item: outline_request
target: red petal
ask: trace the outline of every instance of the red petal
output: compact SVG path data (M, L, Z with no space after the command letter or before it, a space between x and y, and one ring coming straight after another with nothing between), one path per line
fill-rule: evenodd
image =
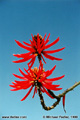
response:
M15 61L13 61L13 63L17 63L26 62L27 61L27 57L26 59L22 59Z
M56 91L63 89L61 88L55 88L61 85L52 85L48 83L49 84L42 82L42 84L45 88Z
M32 58L36 56L35 55L31 55L27 57L23 58L25 59L16 60L18 61L12 61L15 63L19 63L27 61Z
M29 68L30 70L33 65L35 61L36 57L34 58L33 59L31 65L30 64Z
M26 82L26 85L25 83L21 83L21 88L23 89L27 89L33 84L29 82Z
M46 63L42 55L41 56L41 57L43 60L45 64L46 64Z
M37 42L38 50L37 48L39 55L41 51L40 50L40 43L39 34L37 34Z
M44 45L44 40L43 38L40 44L40 50Z
M32 45L23 41L24 44L28 46L30 46Z
M16 88L16 86L14 85L8 85L11 87Z
M54 81L62 79L65 75L62 76L54 78L46 79L46 81Z
M14 54L12 55L18 58L22 58L20 57L24 58L27 58L31 53L30 51L29 53L19 54Z
M15 81L17 84L15 85L25 85L26 84L27 85L31 82L27 81L19 81L15 80Z
M59 36L57 39L50 44L45 46L45 49L47 49L55 44L59 41Z
M31 65L28 64L28 66L29 67L28 70L30 70L34 63L35 62L36 57L32 58L32 60L30 61ZM32 63L31 62L32 62Z
M47 81L47 79L46 79L43 81L52 85L53 81Z
M37 75L37 79L39 79L40 76L42 71L38 71Z
M17 91L21 89L17 88L15 89L9 89L12 91Z
M28 72L29 71L24 68L25 72L29 75L27 76L30 76L30 73Z
M27 94L21 99L21 101L25 100L32 90L33 86L29 89L29 90Z
M14 83L13 81L12 84L16 85L15 81Z
M45 45L44 43L40 49L41 53L45 48Z
M27 76L28 80L33 81L33 79L28 71L28 69L27 71L24 67L24 69L27 73L28 75Z
M20 79L28 80L24 77L20 76L13 73L14 76Z
M35 77L33 71L30 69L31 76L34 77Z
M34 45L32 46L35 46L37 49L37 47L36 43L32 34L31 34L33 42Z
M65 106L65 95L64 95L62 100L63 104L63 108L66 113Z
M44 92L50 97L53 99L54 99L47 91L43 86L43 88Z
M43 87L40 87L40 90L44 93Z
M36 56L34 55L35 56L31 59L29 63L27 63L27 65L31 64L34 60L35 61Z
M45 80L47 75L44 76L46 77L44 77L39 80L41 83Z
M46 53L50 53L48 54L58 52L64 49L66 47L63 47L63 48L55 50L45 51L43 52Z
M46 34L45 34L43 39L45 40Z
M46 71L47 75L47 77L50 76L55 69L56 68L56 64L51 70Z
M30 88L29 87L33 84L28 81L17 81L15 80L16 83L14 85L10 85L8 86L12 87L16 89L10 89L13 91L24 89Z
M42 71L43 68L43 64L41 59L39 62L39 71L41 69Z
M49 41L50 40L46 40L44 44L46 45Z
M47 36L47 40L45 42L46 33L44 37L45 38L43 38L41 43L40 46L41 50L40 48L41 52L45 47L45 46L49 41ZM49 35L48 34L48 36L49 36Z
M50 55L48 55L48 54L43 52L43 55L47 58L51 60L63 60L61 58L57 58Z
M19 86L23 89L25 89L29 88L32 84L28 81L16 81L16 80L14 81L18 84L15 84L16 87Z
M34 89L34 93L32 97L33 98L34 98L36 91L36 86Z
M27 75L19 68L20 73L25 77L29 76Z
M29 51L32 51L32 48L25 46L21 43L19 41L15 40L18 45L23 48Z
M32 47L36 46L35 47L37 50L37 46L35 40L33 41L30 40Z
M48 41L50 34L50 33L49 34L47 38Z

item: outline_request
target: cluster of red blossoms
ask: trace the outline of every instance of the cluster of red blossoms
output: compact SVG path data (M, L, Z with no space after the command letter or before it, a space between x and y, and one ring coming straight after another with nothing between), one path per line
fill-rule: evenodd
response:
M42 36L38 34L33 36L32 37L32 42L30 39L30 44L25 42L22 42L26 45L24 45L18 41L16 40L15 40L18 45L23 48L29 51L28 53L20 54L13 54L15 57L20 58L19 60L15 61L12 62L17 63L25 62L29 60L31 60L26 64L28 65L28 69L26 70L24 67L25 73L20 69L19 70L22 75L23 76L21 76L14 74L13 75L18 78L23 80L19 81L15 80L15 82L11 82L14 84L9 86L15 88L10 90L12 91L16 91L19 90L26 89L30 88L26 95L21 99L21 101L25 100L28 95L29 95L33 88L34 86L34 92L32 97L33 99L36 92L37 94L37 86L41 87L40 88L40 91L47 94L49 97L53 98L47 90L48 88L48 90L52 90L57 91L63 89L58 87L61 85L54 85L53 82L58 80L62 79L65 75L58 77L54 78L50 78L50 79L46 77L50 76L56 67L56 65L50 70L45 71L43 67L42 59L43 60L45 64L46 63L44 59L44 57L45 57L51 60L62 60L61 58L57 58L50 55L49 54L53 53L58 52L64 49L65 47L55 50L47 50L49 51L45 50L52 46L56 44L59 40L59 37L54 41L50 44L47 45L48 41L49 43L49 39L50 33L48 36L46 40L45 41L46 33L43 39ZM33 70L32 67L35 61L36 57L38 57L39 63L39 68L35 67L34 68Z

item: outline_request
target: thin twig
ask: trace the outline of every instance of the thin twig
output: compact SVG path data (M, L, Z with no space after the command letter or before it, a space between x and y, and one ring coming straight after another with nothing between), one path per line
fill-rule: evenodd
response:
M80 81L78 82L77 82L71 87L66 90L61 94L58 95L58 97L62 97L66 94L71 91L76 87L79 85L80 85Z

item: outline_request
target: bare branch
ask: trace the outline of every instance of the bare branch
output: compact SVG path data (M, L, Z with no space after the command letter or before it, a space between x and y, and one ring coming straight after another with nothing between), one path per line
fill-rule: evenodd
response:
M79 85L80 85L80 81L78 82L77 82L71 87L66 90L61 94L60 94L57 96L61 98L62 97L69 92Z
M48 107L45 105L43 97L39 87L37 87L39 96L40 98L41 104L43 108L43 109L48 110L54 109L59 103L61 99L61 97L62 97L69 92L79 85L80 85L80 81L78 82L77 82L71 87L66 90L61 94L60 94L57 96L56 97L54 93L51 92L53 91L48 90L49 94L50 94L55 98L58 100L54 103L53 104L53 105L49 107L48 105ZM64 111L65 111L65 110L64 109Z
M59 104L60 100L61 99L57 97L56 99L58 100L54 103L53 104L52 106L46 106L44 100L43 95L42 97L42 93L39 86L37 86L38 93L40 98L41 106L42 104L43 109L48 110L46 111L53 109Z

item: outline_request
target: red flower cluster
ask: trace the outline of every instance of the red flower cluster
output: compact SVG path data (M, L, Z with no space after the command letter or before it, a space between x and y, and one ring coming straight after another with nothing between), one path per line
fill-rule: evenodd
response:
M59 41L59 37L54 41L50 44L46 45L49 41L49 39L50 33L48 36L46 40L45 41L46 33L43 39L42 36L38 34L36 36L35 34L33 38L33 34L32 37L32 42L30 39L30 42L31 44L24 42L22 42L26 45L24 45L18 41L16 40L15 40L18 45L23 48L29 51L28 53L20 54L13 54L14 56L18 58L23 58L21 59L16 61L12 61L15 63L19 63L24 62L30 60L29 64L28 62L28 66L30 69L33 65L35 61L37 55L40 62L41 59L42 61L43 59L44 63L46 63L44 59L43 56L43 55L47 58L51 60L63 60L61 58L57 58L50 55L48 55L56 52L58 52L64 49L65 47L55 50L51 50L47 51L45 50L47 49L54 45Z
M64 76L64 75L59 77L53 78L48 79L50 78L46 78L51 75L54 70L56 66L56 65L50 70L45 71L43 67L42 59L45 63L46 63L43 57L43 55L47 58L51 60L63 60L60 58L58 58L48 55L52 53L58 52L64 49L65 47L55 50L51 50L47 51L45 50L47 49L55 44L59 41L59 37L54 41L50 44L47 45L48 41L49 43L49 39L50 33L48 36L46 40L45 41L46 33L43 39L42 36L38 34L36 36L35 34L33 38L33 34L32 37L32 42L30 39L30 42L31 44L24 42L22 42L26 45L21 44L19 41L15 40L18 45L23 48L29 51L28 53L20 54L13 54L14 56L18 58L23 58L21 59L16 61L12 61L15 63L19 63L24 62L30 60L28 64L28 69L27 71L24 67L24 69L26 73L25 73L20 69L19 68L20 73L24 76L18 76L20 75L13 74L14 76L20 79L22 79L22 81L19 81L15 80L15 82L11 82L14 84L9 86L15 88L10 90L12 91L16 91L19 90L26 89L30 88L28 92L21 101L25 100L28 95L29 95L33 88L34 86L34 90L33 99L35 94L35 92L36 94L39 86L40 91L47 94L49 97L53 98L49 92L48 91L48 90L52 90L57 91L63 89L58 87L61 85L57 85L51 84L55 81L62 79ZM39 69L36 67L33 68L35 69L31 69L31 68L33 65L35 61L36 57L37 55L40 65L39 64Z
M55 81L62 79L64 76L64 75L59 77L53 78L48 79L47 77L51 75L54 70L56 66L56 65L50 70L46 71L43 69L43 65L40 65L38 70L37 66L36 68L35 66L34 69L30 69L29 71L24 68L24 69L26 73L26 74L20 69L19 68L20 73L24 76L18 76L20 75L13 74L14 76L20 79L23 79L23 81L16 81L15 79L15 82L11 82L14 84L9 86L15 88L10 90L13 91L15 91L24 89L28 89L30 87L29 91L28 92L23 98L22 100L21 98L21 101L25 100L28 95L29 95L33 88L34 86L34 90L33 99L36 92L37 94L37 86L39 86L41 91L44 93L46 93L49 97L53 98L48 92L46 89L57 91L63 89L61 88L57 88L61 85L53 85L52 83Z

